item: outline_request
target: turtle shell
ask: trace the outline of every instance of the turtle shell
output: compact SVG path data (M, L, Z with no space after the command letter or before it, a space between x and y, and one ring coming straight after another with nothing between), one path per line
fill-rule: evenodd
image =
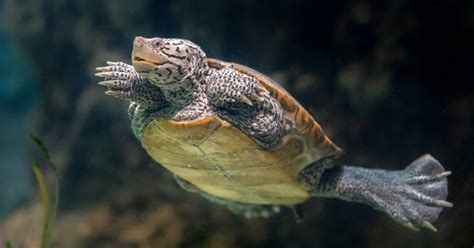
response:
M218 69L225 67L232 66L235 70L253 77L277 99L284 110L286 117L295 122L295 130L284 137L280 145L274 149L266 149L257 144L253 139L230 123L216 116L212 116L190 121L177 121L158 116L146 126L142 141L143 146L151 157L172 172L208 194L233 201L256 204L269 204L288 205L300 203L309 198L309 192L297 179L298 173L313 162L325 157L341 155L342 150L334 144L324 133L320 126L306 110L281 86L269 77L245 66L213 59L208 59L209 66Z

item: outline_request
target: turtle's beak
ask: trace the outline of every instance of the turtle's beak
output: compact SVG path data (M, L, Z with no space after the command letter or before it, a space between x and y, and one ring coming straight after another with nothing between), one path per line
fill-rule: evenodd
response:
M167 62L167 59L154 50L149 43L149 39L139 36L137 36L134 41L133 45L132 56L132 63L134 67L137 71L148 71Z

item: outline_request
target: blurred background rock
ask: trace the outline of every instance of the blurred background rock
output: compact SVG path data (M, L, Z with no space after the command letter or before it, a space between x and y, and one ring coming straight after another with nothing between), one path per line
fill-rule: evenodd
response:
M11 239L15 247L38 247L40 237L41 215L35 183L29 169L29 161L35 157L28 138L30 131L36 131L49 147L61 171L62 202L54 233L54 247L432 247L471 247L474 243L472 228L474 224L474 92L472 52L474 41L474 2L466 0L454 1L370 1L364 0L331 2L293 0L269 1L169 0L163 1L47 0L0 0L0 128L0 219L0 241ZM170 174L151 160L132 136L124 102L105 96L93 75L95 67L104 65L105 60L129 61L132 39L137 35L187 38L200 45L209 56L249 65L277 79L309 109L337 144L345 148L346 154L340 161L363 166L370 165L387 169L400 169L422 154L431 153L451 171L449 200L456 204L453 209L444 210L436 224L439 233L415 233L395 223L386 216L361 205L326 199L312 199L302 206L306 222L297 225L289 211L271 219L247 220L234 216L228 211L178 187Z

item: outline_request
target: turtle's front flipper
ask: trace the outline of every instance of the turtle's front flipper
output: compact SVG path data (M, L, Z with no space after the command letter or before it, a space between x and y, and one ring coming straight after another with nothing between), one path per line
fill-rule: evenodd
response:
M163 105L165 102L165 98L159 88L153 85L145 78L139 75L132 66L121 62L107 62L108 65L104 67L98 67L97 69L99 72L94 75L102 77L106 80L99 82L99 85L105 86L109 89L105 93L115 97L126 100L129 100L143 106L148 106L157 107Z
M289 127L283 114L283 110L277 100L270 96L269 92L253 78L229 67L223 69L217 70L207 78L207 94L210 104L215 107L215 112L222 118L236 126L253 138L262 146L268 148L272 148L278 145L285 132Z
M326 171L322 176L319 185L314 186L312 192L314 196L333 197L349 201L365 203L377 209L385 212L398 222L412 229L418 230L421 226L436 232L436 228L430 223L436 220L444 207L452 207L451 203L445 201L448 193L447 184L447 177L451 172L445 171L442 165L430 155L424 155L413 162L405 169L401 171L390 171L374 169L370 169L348 166L340 166Z

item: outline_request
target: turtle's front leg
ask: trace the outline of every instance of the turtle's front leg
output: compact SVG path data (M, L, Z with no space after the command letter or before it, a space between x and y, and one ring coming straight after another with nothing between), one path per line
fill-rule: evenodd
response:
M243 74L231 68L224 68L215 72L207 78L207 95L210 103L214 108L216 113L222 118L228 121L239 128L257 141L262 146L268 148L274 148L279 144L286 131L290 128L290 123L285 119L282 108L278 101L271 96L268 91L253 78Z
M160 110L164 108L168 105L163 94L160 89L152 84L145 78L137 73L132 66L122 62L107 62L107 66L96 68L99 72L94 75L102 77L106 80L99 82L99 85L106 86L108 90L104 93L125 100L131 101L128 111L131 122L132 130L135 136L141 141L143 134L144 127L150 122L152 118L158 114Z
M129 100L141 106L149 106L154 108L165 105L166 101L160 89L152 84L145 78L137 73L132 66L122 62L107 62L108 65L104 67L100 67L96 68L99 72L94 75L105 78L104 81L99 82L99 85L105 86L109 89L105 93L124 100Z

